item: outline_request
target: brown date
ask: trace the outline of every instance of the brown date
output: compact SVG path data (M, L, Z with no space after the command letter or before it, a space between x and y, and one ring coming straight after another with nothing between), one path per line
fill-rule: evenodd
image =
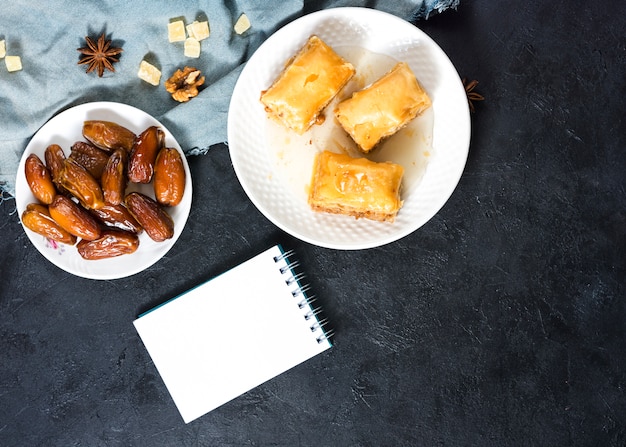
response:
M76 236L88 240L94 240L100 237L101 233L101 229L97 220L86 210L67 197L58 194L48 208L50 215L63 229Z
M99 238L92 241L82 240L77 244L77 249L82 258L89 260L96 260L110 258L132 253L136 251L139 245L139 237L135 234L126 232L121 230L110 229L104 230Z
M143 194L136 192L131 192L126 196L125 201L126 206L132 214L144 229L150 238L157 242L161 242L168 239L172 238L174 234L174 223L170 215L153 199Z
M45 163L49 170L51 174L52 179L55 184L57 184L59 175L63 167L63 163L66 157L62 148L57 144L50 144L46 149L44 155Z
M50 172L41 160L36 154L30 154L25 161L25 178L35 198L45 204L50 204L57 194Z
M108 152L118 148L124 149L129 152L131 151L136 135L128 129L114 122L99 120L88 120L83 122L82 134L87 140L97 147Z
M101 186L103 191L104 201L109 204L118 205L123 202L127 183L127 164L128 156L126 151L122 149L116 149L108 158L104 171L101 178Z
M51 217L47 206L33 203L27 206L21 216L22 223L31 230L49 239L62 243L72 245L76 244L76 237L62 227Z
M161 204L167 206L175 206L180 203L184 195L186 176L183 161L179 151L173 148L162 148L159 153L156 160L153 179L153 186L156 200Z
M63 168L60 173L58 182L61 186L68 191L75 197L87 208L98 209L104 205L104 199L101 187L97 180L83 167L73 160L68 157L64 162Z
M107 226L133 233L138 234L143 230L141 226L124 205L120 204L116 205L106 204L103 207L97 210L92 210L92 213L103 223Z
M142 132L135 140L130 156L128 170L128 177L131 182L138 183L150 183L154 172L154 166L158 153L164 145L164 140L165 136L163 131L156 126L151 126Z
M69 157L85 168L95 179L100 179L104 170L109 157L108 153L98 148L91 144L81 141L76 141L71 147L71 151Z

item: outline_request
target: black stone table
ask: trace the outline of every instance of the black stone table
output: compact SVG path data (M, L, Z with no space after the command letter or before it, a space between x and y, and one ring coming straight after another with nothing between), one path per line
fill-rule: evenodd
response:
M463 0L460 7L416 24L445 50L462 77L480 80L476 90L486 97L472 116L473 133L468 163L457 189L442 210L418 231L396 242L366 251L338 251L311 246L280 231L253 207L235 176L226 146L215 146L207 155L189 158L194 184L193 207L184 233L166 257L145 272L116 281L93 281L72 276L49 263L34 248L21 229L12 199L0 204L2 238L0 242L0 446L168 446L203 445L228 446L393 446L626 445L626 286L626 106L626 3L614 1L575 2ZM137 314L213 276L277 242L296 250L336 333L335 347L185 426L131 322Z

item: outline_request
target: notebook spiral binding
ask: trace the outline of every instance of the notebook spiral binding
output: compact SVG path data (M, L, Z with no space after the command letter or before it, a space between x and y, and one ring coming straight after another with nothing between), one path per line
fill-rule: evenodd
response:
M333 335L333 330L327 330L328 318L319 319L318 316L322 311L321 307L316 307L312 304L317 301L316 296L307 294L311 288L309 284L302 283L306 276L302 271L297 273L293 270L301 265L298 261L289 259L295 254L295 250L287 250L280 255L273 258L276 263L286 261L285 265L280 267L280 273L284 275L288 275L285 280L286 286L296 286L291 291L293 298L302 298L296 303L299 309L307 311L303 314L303 318L310 323L309 327L312 333L321 332L316 338L317 343L321 343L327 340L329 341Z

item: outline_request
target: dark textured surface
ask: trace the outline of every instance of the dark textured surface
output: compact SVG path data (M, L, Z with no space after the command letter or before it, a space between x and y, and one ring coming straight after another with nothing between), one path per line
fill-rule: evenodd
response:
M0 309L0 446L112 445L135 446L186 445L375 446L432 445L577 445L620 446L626 444L625 278L626 274L626 127L624 123L626 84L626 4L622 2L511 1L475 0L418 25L438 42L463 76L481 81L477 89L487 97L474 114L470 157L458 188L440 213L414 234L387 246L359 252L333 251L302 243L279 231L252 206L235 177L226 147L216 147L206 156L189 159L194 181L193 208L185 231L168 256L144 273L116 281L91 281L70 276L49 263L33 248L21 228L11 200L0 205L2 215ZM296 250L336 331L336 347L185 426L131 323L137 314L278 242Z

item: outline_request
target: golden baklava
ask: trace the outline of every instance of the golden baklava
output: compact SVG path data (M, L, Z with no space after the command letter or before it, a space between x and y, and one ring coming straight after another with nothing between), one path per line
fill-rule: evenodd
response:
M334 112L337 119L344 129L364 153L371 151L381 140L394 134L416 117L431 106L431 101L427 93L418 81L409 66L403 62L399 62L389 72L369 86L362 90L356 92L349 98L338 104Z
M290 59L278 77L269 88L261 93L261 100L268 115L299 134L304 133L315 123L323 119L322 111L355 73L354 67L340 56L329 46L317 36L313 35L292 59Z
M400 197L400 188L404 170L402 166L389 162L376 162L363 158L354 158L345 154L339 154L328 151L317 154L308 201L314 211L348 215L358 218L365 218L373 220L393 222L402 204Z

